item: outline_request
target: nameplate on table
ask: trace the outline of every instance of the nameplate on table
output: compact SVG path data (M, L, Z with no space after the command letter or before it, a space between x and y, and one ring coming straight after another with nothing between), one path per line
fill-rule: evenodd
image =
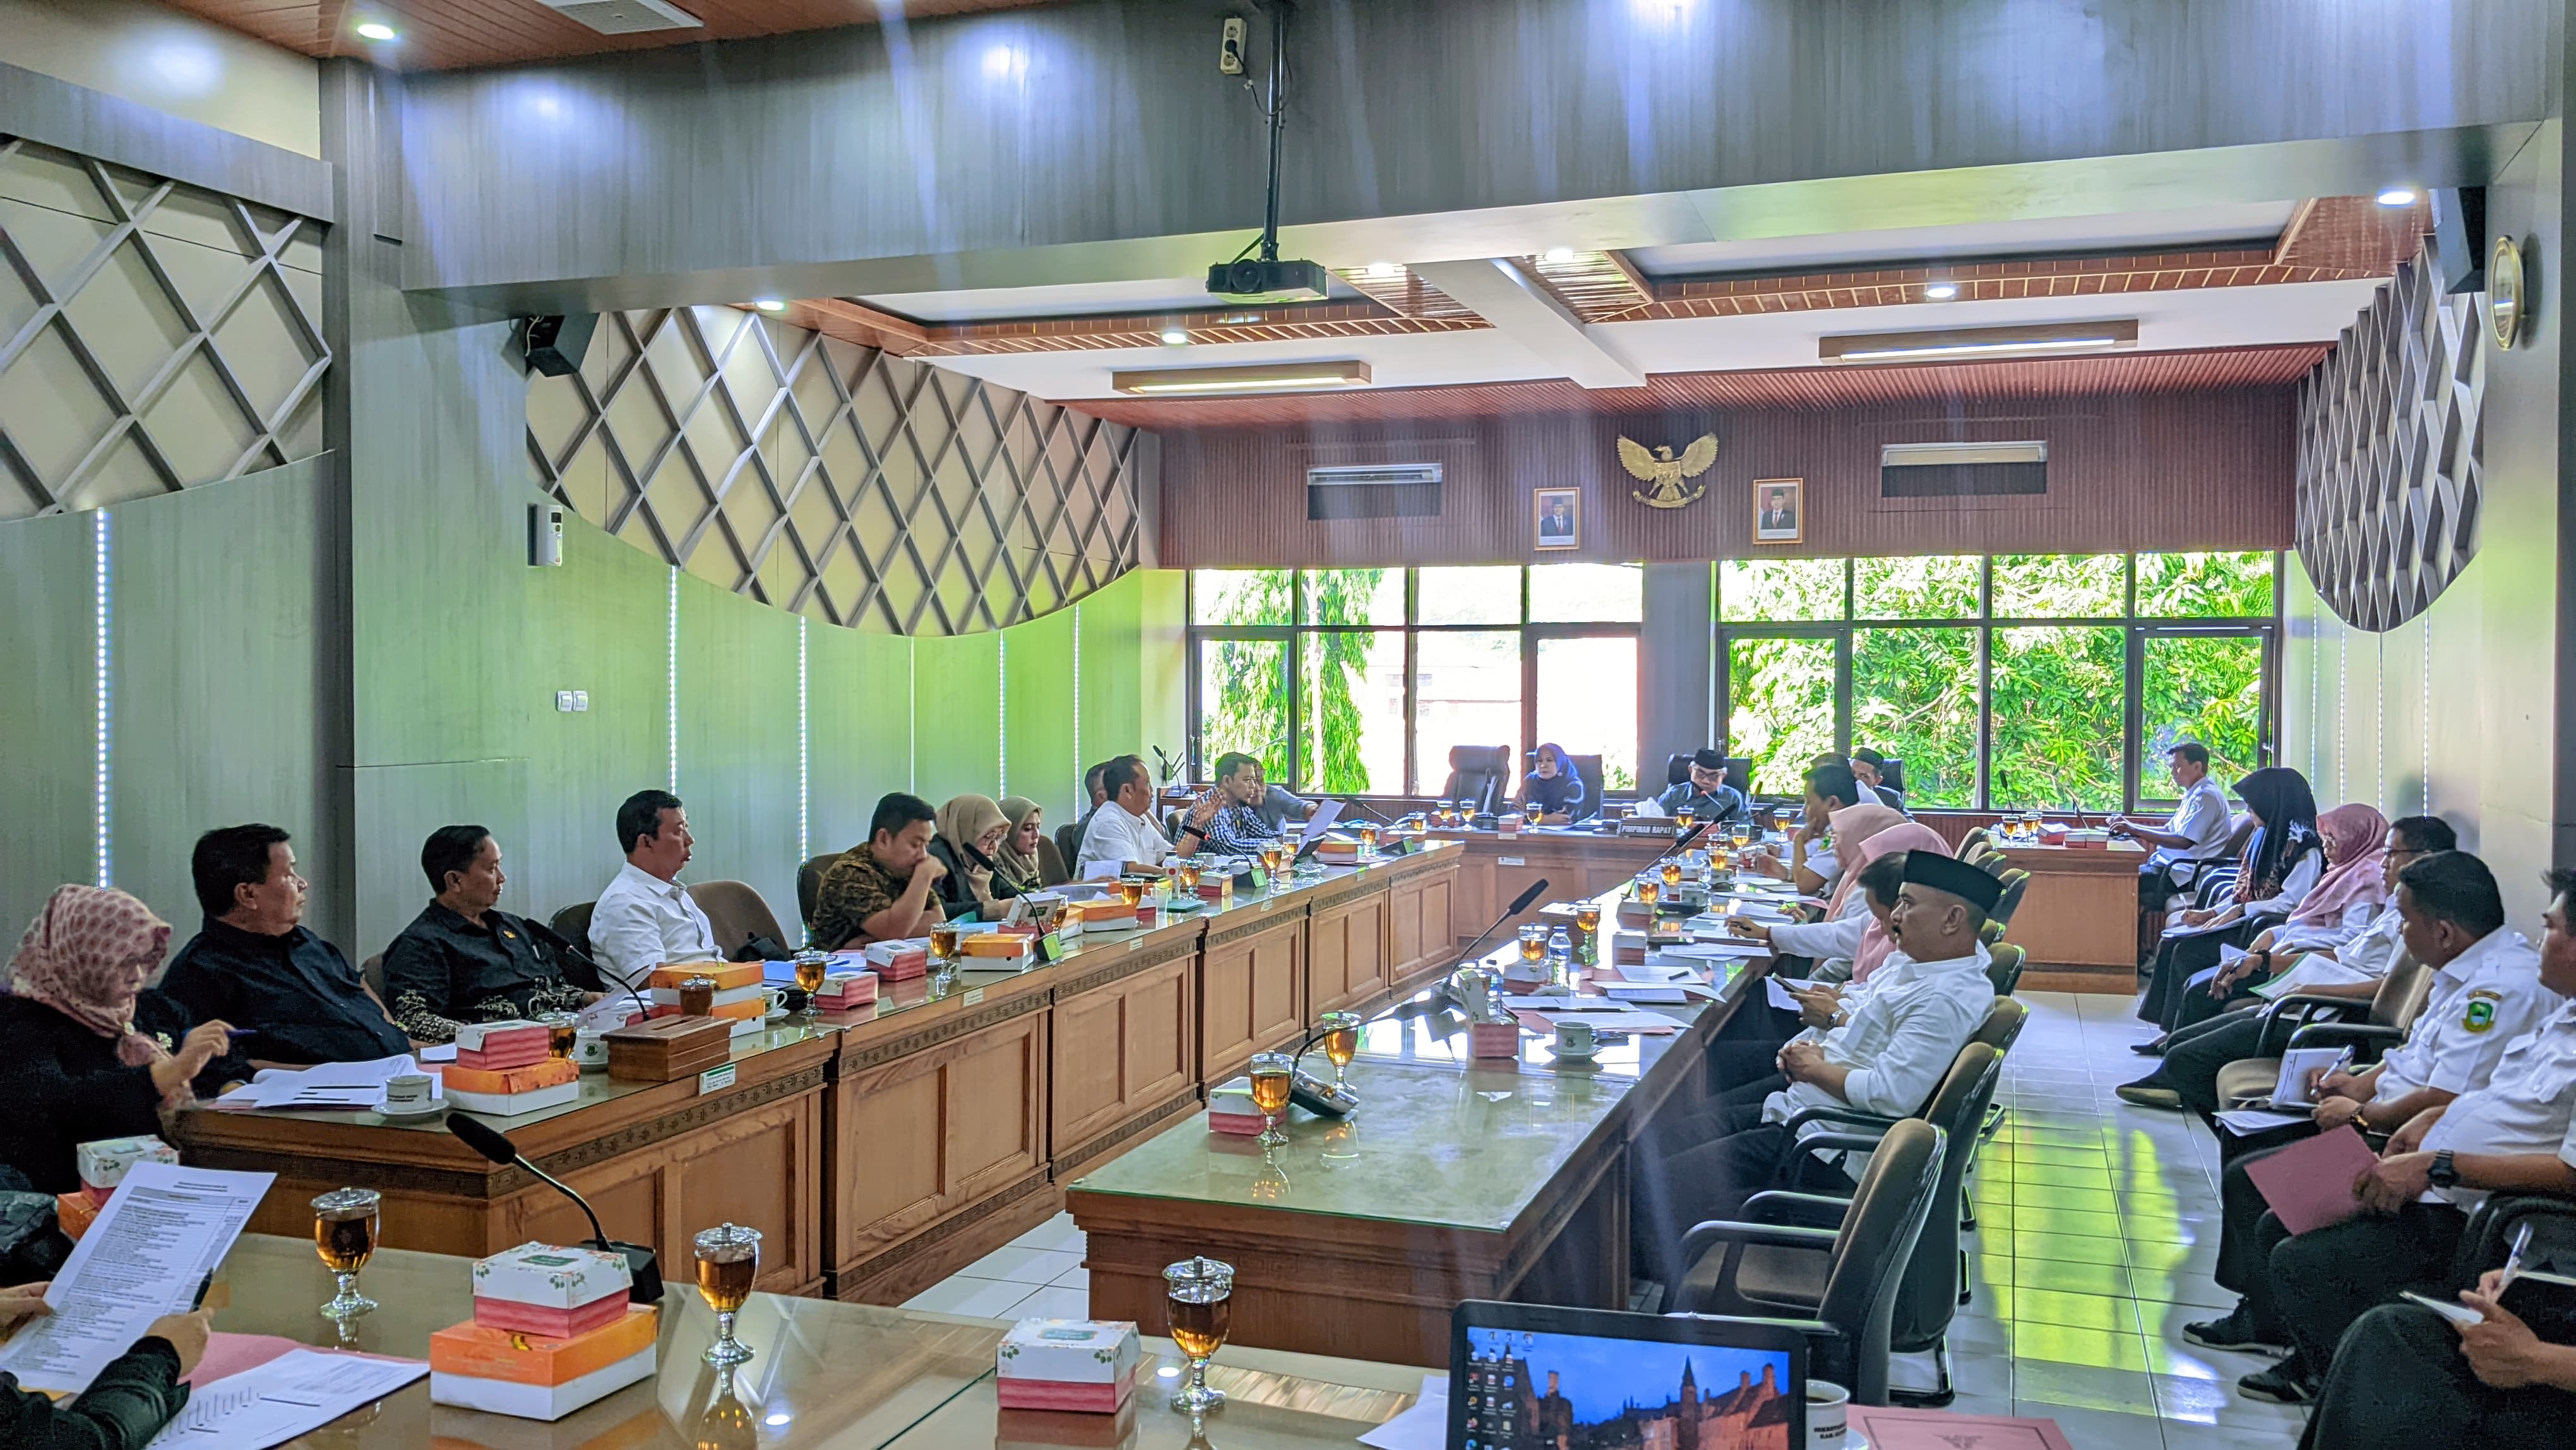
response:
M1526 865L1526 858L1505 856L1496 858L1497 866L1521 867Z
M738 1064L729 1062L698 1074L698 1095L705 1095L730 1089L735 1085L738 1074Z
M978 1005L985 999L986 989L979 987L968 989L963 996L964 1005L971 1006Z

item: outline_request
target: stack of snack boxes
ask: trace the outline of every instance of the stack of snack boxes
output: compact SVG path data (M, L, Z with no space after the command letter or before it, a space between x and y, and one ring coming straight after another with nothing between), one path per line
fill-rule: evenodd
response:
M759 1030L764 1025L768 1007L764 994L765 964L760 962L730 963L711 962L657 966L648 976L649 1015L656 1018L681 1015L681 985L700 976L714 981L713 1007L707 1015L731 1020L735 1037Z
M1005 1410L1046 1410L1116 1415L1132 1392L1142 1353L1134 1322L1031 1318L1018 1321L997 1348L997 1400Z
M873 971L830 972L814 996L815 1009L820 1013L835 1014L872 1011L878 999L879 979Z
M461 1024L456 1035L457 1058L441 1072L443 1098L453 1108L501 1116L511 1116L571 1102L579 1093L579 1065L549 1056L549 1029L530 1020Z
M156 1136L139 1136L86 1142L76 1145L76 1163L81 1189L57 1196L57 1220L67 1237L77 1241L95 1219L135 1162L179 1163L178 1152Z
M430 1336L431 1400L437 1403L551 1422L656 1372L658 1310L629 1302L630 1274L622 1256L593 1249L557 1247L533 1242L479 1261L472 1267L474 1319Z
M924 977L928 970L928 943L926 937L873 943L864 948L863 955L871 971L884 982L899 982Z

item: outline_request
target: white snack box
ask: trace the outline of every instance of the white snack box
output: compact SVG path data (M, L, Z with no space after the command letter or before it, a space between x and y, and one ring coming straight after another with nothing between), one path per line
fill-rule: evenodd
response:
M473 1296L562 1310L577 1309L609 1297L630 1292L631 1274L625 1257L590 1248L555 1246L533 1241L476 1261L472 1267Z
M504 1094L443 1088L441 1097L451 1108L494 1116L510 1117L572 1102L580 1095L581 1087L577 1081L514 1093Z
M1141 1347L1134 1322L1028 1318L1015 1324L997 1347L997 1373L1000 1377L1060 1383L1112 1384L1134 1372L1141 1361Z
M79 1179L86 1185L102 1189L113 1189L120 1185L128 1169L137 1162L152 1162L176 1165L181 1161L176 1151L157 1136L137 1136L92 1141L76 1145L76 1160Z
M656 1346L650 1346L633 1356L557 1386L539 1386L479 1377L433 1372L430 1377L431 1402L537 1421L553 1422L624 1387L652 1377L656 1370Z

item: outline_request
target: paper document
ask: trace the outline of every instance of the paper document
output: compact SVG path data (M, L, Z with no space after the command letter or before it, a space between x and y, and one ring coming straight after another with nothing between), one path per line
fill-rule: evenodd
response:
M1622 1010L1617 1003L1605 997L1547 996L1507 996L1501 999L1506 1010L1535 1012L1544 1014L1616 1012Z
M195 1391L179 1415L148 1443L149 1450L263 1450L310 1433L428 1374L426 1362L340 1355L299 1348L273 1360Z
M1802 1013L1804 1009L1802 1004L1783 984L1780 978L1765 976L1764 981L1767 999L1772 1007L1794 1013Z
M1318 804L1313 815L1306 820L1299 844L1300 849L1322 838L1344 811L1345 805L1341 800L1328 798Z
M1663 986L1628 984L1607 984L1603 990L1618 1002L1639 1005L1687 1005L1691 995L1681 985ZM1703 994L1713 998L1714 994L1701 989Z
M1649 1035L1661 1035L1677 1032L1682 1024L1672 1018L1622 1007L1611 1011L1584 1009L1573 1013L1549 1009L1519 1009L1514 1013L1523 1026L1534 1032L1551 1033L1558 1020L1569 1016L1588 1023L1601 1033L1627 1033Z
M417 1074L421 1069L409 1054L364 1062L320 1064L302 1069L262 1069L248 1084L216 1100L211 1106L232 1112L256 1108L308 1110L372 1110L383 1102L385 1082L393 1076ZM432 1096L439 1096L440 1082L433 1077Z
M1114 880L1122 874L1124 863L1119 861L1103 861L1091 863L1082 869L1082 879L1086 881Z
M1676 944L1658 949L1662 954L1704 960L1717 960L1767 957L1773 953L1768 943L1746 939L1731 940Z
M1416 1402L1377 1428L1357 1437L1360 1444L1379 1450L1444 1450L1448 1427L1448 1378L1441 1374L1426 1374Z
M2237 1109L2217 1112L2214 1118L2236 1136L2249 1137L2291 1126L2313 1122L2309 1114L2280 1112L2260 1109Z
M2296 1235L2348 1220L2361 1210L2353 1185L2378 1160L2357 1131L2347 1125L2272 1153L2248 1158L2246 1171L2283 1225Z
M426 1046L419 1049L417 1057L421 1063L451 1063L456 1061L458 1049L455 1043L449 1043Z
M2271 1099L2275 1111L2295 1105L2314 1105L2317 1099L2309 1084L2310 1075L2319 1076L2349 1062L2351 1055L2349 1049L2331 1048L2288 1049L2282 1057L2280 1071Z
M1614 968L1620 978L1626 983L1662 985L1678 982L1706 980L1706 969L1687 964L1650 962L1643 964L1622 964Z
M51 1313L30 1321L0 1349L0 1368L14 1373L26 1388L66 1394L83 1392L106 1365L129 1349L154 1319L193 1307L200 1284L220 1264L275 1177L267 1172L232 1172L147 1162L135 1164L52 1281L45 1297Z

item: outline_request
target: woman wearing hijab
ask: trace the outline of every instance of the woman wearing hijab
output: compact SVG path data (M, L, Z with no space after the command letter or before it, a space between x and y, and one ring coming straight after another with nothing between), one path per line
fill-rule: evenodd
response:
M1017 887L997 877L993 853L1010 830L1011 823L995 800L977 793L954 797L936 812L936 836L928 849L948 867L936 890L950 920L960 919L964 912L976 912L980 920L992 921L1001 914L996 903L1019 893Z
M2204 1019L2249 996L2289 964L2295 950L2350 940L2376 916L2389 896L2381 873L2388 824L2381 812L2365 803L2350 803L2326 812L2317 821L2327 866L2283 925L2261 931L2232 965L2210 968L2193 976L2178 1006L2178 1028Z
M2183 911L2159 943L2156 959L2140 997L2138 1015L2170 1031L2178 1022L2190 977L2217 964L2221 945L2241 946L2265 925L2294 913L2323 874L2326 859L2313 795L2305 778L2293 769L2273 767L2256 770L2236 783L2235 791L2258 826L2240 858L2240 869L2224 900L2209 908ZM2136 1049L2151 1056L2162 1052L2162 1037Z
M1534 769L1525 777L1520 794L1521 807L1533 824L1562 825L1571 823L1583 811L1586 789L1569 756L1560 745L1545 742L1534 753Z
M22 938L9 965L8 992L0 998L0 1163L20 1171L35 1191L59 1194L78 1190L74 1145L108 1137L161 1135L163 1114L193 1102L192 1078L229 1053L229 1028L218 1020L189 1029L184 1012L157 993L145 995L143 982L160 966L172 929L133 896L114 890L68 884L55 890Z
M996 887L993 893L998 900L1037 891L1046 884L1040 858L1040 842L1043 838L1041 806L1025 796L1003 797L998 805L1009 827L997 846L989 853L993 862Z

